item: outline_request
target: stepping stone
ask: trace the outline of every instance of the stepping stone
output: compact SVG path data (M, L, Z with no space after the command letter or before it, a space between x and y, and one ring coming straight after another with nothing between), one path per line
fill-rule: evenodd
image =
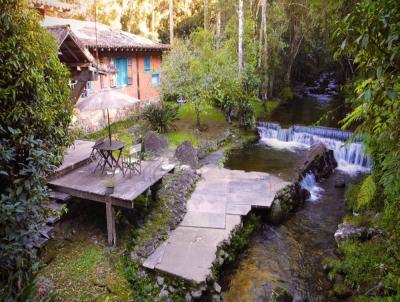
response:
M183 220L180 225L180 226L191 227L208 228L223 229L225 228L225 213L220 213L200 212L187 212Z
M71 195L64 193L56 191L51 191L50 193L50 197L53 199L55 199L59 201L64 202L68 201L71 197Z
M226 209L226 213L229 214L241 215L244 216L248 214L251 210L251 205L235 204L228 204Z

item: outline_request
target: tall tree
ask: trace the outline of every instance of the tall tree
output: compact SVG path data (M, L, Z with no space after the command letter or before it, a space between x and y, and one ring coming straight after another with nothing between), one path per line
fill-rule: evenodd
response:
M239 73L243 71L244 64L243 55L244 57L243 50L243 46L244 26L244 17L243 4L243 0L239 0L238 13L238 65Z
M208 0L204 0L204 30L208 31L209 29L209 5Z
M221 33L221 5L220 0L217 0L216 15L216 36L219 37L220 37Z
M173 0L170 0L169 3L169 10L170 26L170 44L173 45L174 35L174 29L173 10Z

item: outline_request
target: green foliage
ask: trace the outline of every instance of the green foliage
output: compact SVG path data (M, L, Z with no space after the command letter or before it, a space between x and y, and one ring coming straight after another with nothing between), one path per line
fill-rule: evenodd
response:
M230 37L223 41L218 41L207 31L200 30L193 33L187 42L177 41L174 47L164 60L163 69L164 78L162 92L163 99L176 101L179 96L193 105L196 118L196 129L202 130L200 117L203 116L203 110L204 104L213 104L222 110L225 114L226 120L230 122L232 118L237 118L241 126L248 127L251 121L253 112L249 99L255 97L258 81L255 75L255 71L250 64L246 65L245 71L242 75L238 73L236 49L231 47L235 39ZM233 116L235 111L238 116Z
M357 198L356 197L357 204L355 210L359 210L366 207L370 204L371 204L373 199L376 192L376 187L374 179L372 175L370 175L365 178L360 187Z
M356 126L356 133L362 134L369 153L373 159L372 175L366 178L362 184L352 207L365 211L373 205L382 210L382 216L377 222L385 231L387 235L382 239L364 243L350 242L343 246L343 252L346 257L339 265L347 272L347 279L352 286L367 289L362 293L368 297L373 296L378 301L397 301L400 294L399 277L400 257L400 180L400 127L400 72L399 68L400 56L400 18L398 0L362 0L352 7L350 13L342 20L338 21L335 36L340 46L336 55L349 58L353 56L356 67L356 74L350 86L354 96L347 99L354 110L343 120L343 127ZM375 290L380 281L379 291Z
M70 143L68 129L72 110L72 106L68 99L69 91L67 69L59 62L56 40L40 26L36 13L28 8L26 2L14 1L1 1L0 18L0 185L0 295L3 299L14 300L22 299L25 286L31 287L32 274L37 268L33 267L34 258L31 251L37 232L43 221L43 205L49 196L46 186L46 178L62 160L64 147Z
M280 97L281 98L283 102L287 102L293 99L294 95L292 89L290 87L286 87L284 88L283 88L281 92Z
M149 122L152 128L160 133L165 133L175 128L173 123L177 118L178 111L178 107L171 105L167 103L164 103L163 106L149 105L143 113L143 118Z

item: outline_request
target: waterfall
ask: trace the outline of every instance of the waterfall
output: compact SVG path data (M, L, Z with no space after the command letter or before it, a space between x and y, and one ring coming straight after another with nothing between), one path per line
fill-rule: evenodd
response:
M307 200L314 201L315 201L319 199L321 191L323 191L323 189L318 186L317 185L316 179L314 174L310 173L308 173L302 180L300 183L300 186L310 192L310 198Z
M360 171L368 171L372 163L370 158L364 152L363 144L357 139L350 143L346 143L353 133L347 131L343 131L338 129L325 127L307 127L296 125L284 130L278 123L261 122L258 126L261 141L273 147L280 148L286 148L290 150L297 148L309 148L317 143L323 143L329 149L333 150L335 158L338 163L338 168L349 173L354 173Z

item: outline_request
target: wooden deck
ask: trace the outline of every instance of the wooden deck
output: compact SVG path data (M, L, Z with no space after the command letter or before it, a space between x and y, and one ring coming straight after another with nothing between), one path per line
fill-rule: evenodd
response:
M106 181L113 175L101 174L98 168L94 175L95 162L77 168L70 172L57 178L53 179L48 182L49 187L56 191L66 193L72 196L104 203L111 202L112 205L128 208L133 208L134 204L134 199L136 198L157 182L166 174L170 172L173 168L166 170L162 170L162 160L154 161L142 161L142 174L138 175L136 174L131 176L127 175L124 176L120 170L112 178L115 183L114 193L110 195L105 195Z
M69 149L62 166L60 166L53 177L49 179L48 185L53 191L69 194L71 196L106 204L108 239L109 243L116 243L115 227L113 206L117 206L132 209L134 206L134 200L156 183L162 179L164 175L170 172L175 167L171 166L168 170L163 169L164 159L159 159L152 161L142 161L142 174L123 175L121 171L117 170L114 176L112 175L103 174L98 170L93 174L96 164L88 162L93 143L88 141L75 141L76 147ZM105 194L107 179L111 177L115 184L114 193L110 195Z

